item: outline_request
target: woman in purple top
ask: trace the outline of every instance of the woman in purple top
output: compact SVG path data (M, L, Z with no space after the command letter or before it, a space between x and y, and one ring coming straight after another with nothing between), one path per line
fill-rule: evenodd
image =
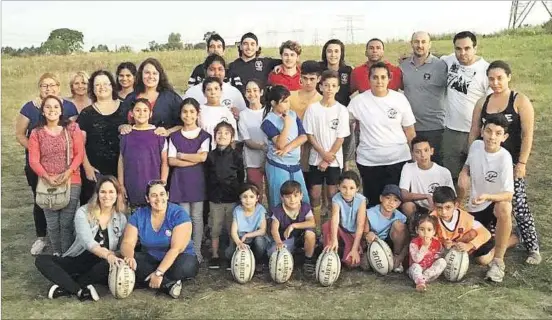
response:
M171 177L169 201L178 203L190 214L192 221L192 234L196 253L199 262L202 262L201 249L204 225L203 216L203 201L206 200L204 167L203 166L210 148L211 136L205 131L198 126L198 120L200 108L198 101L193 98L187 98L182 102L180 115L183 125L182 129L171 134L169 138L168 155L168 163L173 169Z
M60 82L58 77L52 73L44 73L38 80L39 96L35 99L27 102L21 109L16 119L15 132L15 136L18 143L25 148L25 174L29 185L33 193L33 200L35 197L36 188L38 181L38 176L30 167L28 159L28 140L31 132L38 124L41 115L40 108L43 98L52 95L60 97ZM33 213L37 239L33 244L31 248L31 255L41 254L46 244L45 238L47 231L47 226L45 216L43 210L35 203L33 209ZM76 107L72 102L62 99L62 103L63 117L73 120L77 118L78 112Z
M136 207L146 205L145 196L148 182L152 180L161 180L166 184L169 169L167 159L167 144L165 138L154 133L156 127L148 123L151 116L151 104L146 98L139 98L134 103L131 110L134 124L133 129L129 134L121 136L120 147L120 151L118 163L118 177L119 181L123 187L123 191L126 196L131 207Z

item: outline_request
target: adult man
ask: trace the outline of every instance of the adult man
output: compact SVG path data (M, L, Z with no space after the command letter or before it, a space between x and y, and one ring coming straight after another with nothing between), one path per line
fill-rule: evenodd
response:
M410 102L416 121L415 128L417 137L422 137L428 140L430 144L435 150L431 160L441 165L440 153L442 137L444 129L445 109L445 95L447 87L447 64L430 53L431 45L431 39L427 32L420 31L414 33L411 39L412 55L401 62L400 67L402 74L402 78L404 94Z
M212 34L207 40L207 49L208 55L215 54L220 55L218 56L223 56L225 51L225 42L223 38L218 34ZM202 83L205 77L205 73L204 64L202 63L196 66L193 71L188 81L188 89L195 85Z
M445 124L445 129L443 134L441 155L443 164L450 171L454 181L456 182L466 160L469 147L468 142L473 110L477 101L491 92L486 74L489 63L481 57L476 55L477 49L477 40L475 35L467 30L455 35L453 41L455 50L454 54L441 57L446 63L448 67L446 103Z
M368 59L367 62L357 67L352 71L351 78L351 93L358 91L361 93L370 89L369 75L368 75L370 66L379 62L384 62L390 71L390 75L388 88L396 91L397 90L402 87L402 76L401 71L398 67L383 59L384 53L384 45L383 41L377 38L373 38L367 42L365 53L365 55Z
M277 73L273 70L268 77L268 85L272 86L275 85L282 85L291 91L296 91L301 88L300 79L301 73L298 64L298 60L301 53L302 49L299 43L295 41L288 40L288 41L283 42L279 49L279 52L282 59L282 68L281 72Z

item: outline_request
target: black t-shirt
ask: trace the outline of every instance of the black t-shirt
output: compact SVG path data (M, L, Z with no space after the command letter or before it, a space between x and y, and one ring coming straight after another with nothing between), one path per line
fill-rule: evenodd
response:
M117 176L117 171L119 151L119 136L118 127L125 122L125 117L123 112L121 106L113 113L109 115L102 115L92 105L83 109L79 115L77 121L81 129L86 132L86 136L85 151L91 165L100 171L101 174Z
M108 229L102 229L99 226L98 231L94 239L97 243L99 243L101 247L109 249L109 242Z
M229 76L231 84L233 85L241 91L243 96L245 93L245 87L248 81L254 78L262 82L263 89L265 87L270 73L274 67L282 63L282 59L275 59L268 57L257 57L247 62L240 58L239 58L229 64L228 68L229 70Z

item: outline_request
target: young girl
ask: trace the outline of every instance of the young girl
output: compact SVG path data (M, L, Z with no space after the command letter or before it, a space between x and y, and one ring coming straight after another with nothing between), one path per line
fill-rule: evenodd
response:
M435 236L438 221L436 217L425 214L420 217L416 229L417 237L410 242L409 251L409 265L408 274L415 283L417 292L425 292L427 282L437 279L444 270L446 266L446 261L441 256L442 247L440 242Z
M180 204L189 214L192 220L192 235L198 260L201 263L203 259L201 253L201 248L204 224L203 219L203 202L206 198L204 169L203 165L210 149L210 144L211 136L205 131L198 127L197 123L200 107L199 103L193 98L185 98L182 104L180 116L183 123L183 128L179 131L172 133L169 138L168 155L168 163L173 169L171 177L169 201Z
M129 134L122 135L120 139L120 152L118 164L118 178L121 185L131 207L136 207L146 205L146 188L149 181L162 179L166 184L168 176L167 143L165 138L154 133L156 127L149 124L152 107L148 99L144 98L138 98L134 103L131 110L134 124L132 130Z
M213 77L207 77L202 84L203 92L207 100L206 105L201 105L199 119L199 126L213 137L214 137L214 129L220 122L224 121L232 125L234 132L237 132L237 126L236 121L231 111L226 107L221 104L222 86L222 82L219 78ZM216 149L216 143L215 139L212 139L212 149ZM237 141L237 135L234 135L232 139Z
M267 154L267 161L265 168L269 188L268 192L270 208L274 207L280 203L280 188L285 181L292 180L296 181L301 185L301 189L303 197L303 202L310 203L308 193L299 162L300 158L300 146L307 141L307 137L301 121L295 112L291 110L289 100L290 94L289 90L282 86L278 85L271 88L269 99L272 109L266 116L261 124L261 128L269 140Z
M84 155L84 145L82 133L76 123L67 121L62 115L63 111L62 101L56 96L50 95L45 97L41 104L40 113L41 113L38 125L30 134L28 145L29 155L29 165L34 172L49 185L56 186L65 185L70 178L70 201L66 207L55 211L44 208L48 234L52 247L54 255L59 256L68 250L74 239L74 226L73 222L79 199L81 186L80 168ZM69 144L70 152L66 151ZM69 159L66 158L69 153Z
M227 259L231 260L233 254L237 247L244 250L247 245L251 246L257 264L256 271L262 271L262 267L261 262L264 256L267 246L267 242L265 237L267 225L266 218L267 211L259 202L260 195L259 190L254 184L245 183L240 189L240 200L241 204L235 207L233 211L233 220L230 234L232 240L225 253Z
M332 212L331 221L326 222L322 227L323 237L323 243L325 247L325 251L333 250L338 251L343 263L350 267L358 267L362 261L361 256L365 250L361 242L366 220L366 198L358 192L360 184L360 177L353 171L346 171L340 176L338 185L339 191L332 199Z
M205 170L207 194L210 209L209 216L209 223L211 231L211 238L212 258L209 263L209 269L219 269L221 264L219 256L219 239L223 225L229 233L231 228L232 220L232 212L239 197L238 189L244 181L244 171L243 158L241 154L231 146L235 131L234 127L227 122L220 122L214 129L216 148L209 153L205 162Z
M262 86L259 80L253 79L246 84L246 97L249 103L249 108L240 112L238 126L241 138L245 144L244 149L244 157L247 175L247 180L255 185L259 191L259 202L262 202L264 191L265 176L264 171L264 167L266 159L267 145L266 137L261 128L261 125L265 108L262 103L264 91Z

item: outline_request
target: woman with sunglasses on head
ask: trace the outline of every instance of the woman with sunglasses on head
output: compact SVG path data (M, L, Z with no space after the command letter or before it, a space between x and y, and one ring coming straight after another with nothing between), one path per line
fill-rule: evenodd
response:
M39 79L38 83L39 93L38 97L24 104L16 118L15 122L15 136L18 143L25 148L25 167L24 169L28 184L33 192L33 200L36 196L36 188L38 181L38 177L34 171L30 168L28 156L28 140L32 129L38 125L41 114L40 108L41 108L42 99L50 95L60 97L60 81L56 74L50 73L44 73ZM42 253L46 245L45 239L47 231L46 221L43 210L35 203L33 209L33 213L37 239L33 244L31 248L31 254L36 255ZM77 118L78 112L75 105L70 101L62 99L62 115L66 118L73 120Z
M186 211L178 205L168 202L169 194L165 186L165 182L161 180L153 180L148 183L146 190L146 199L148 206L138 208L130 218L124 233L121 251L124 260L131 268L135 270L137 287L145 286L162 291L176 299L180 296L183 280L195 277L199 269L199 265L191 238L192 230L192 225L190 217ZM139 240L143 251L135 253L135 248Z

